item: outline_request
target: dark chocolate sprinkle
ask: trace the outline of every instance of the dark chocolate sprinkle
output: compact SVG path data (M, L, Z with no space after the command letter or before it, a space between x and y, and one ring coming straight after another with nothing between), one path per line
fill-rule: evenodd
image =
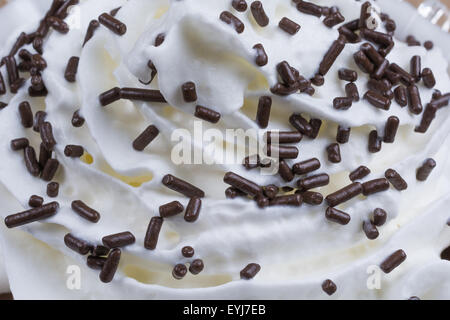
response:
M328 160L333 163L340 163L341 161L341 157L339 144L335 143L333 143L326 148L328 155Z
M379 233L376 226L371 222L366 220L366 221L363 222L363 226L362 227L364 232L369 240L373 240L379 237Z
M121 255L121 249L117 248L111 251L106 260L103 266L99 276L100 280L105 283L108 283L112 281L118 267Z
M54 198L58 196L59 190L59 183L55 182L49 182L51 183L47 184L47 195L50 197Z
M146 234L144 242L144 245L146 249L153 250L156 248L159 236L160 231L163 223L163 218L159 217L152 217L149 224Z
M76 145L67 145L64 150L64 152L65 156L74 158L78 158L82 156L84 153L84 149L82 146Z
M327 294L330 296L334 294L336 292L337 288L336 284L331 280L329 278L322 283L322 290Z
M82 255L85 255L90 252L91 246L87 241L81 239L74 236L70 233L67 233L64 238L64 242L68 248L69 248Z
M77 200L72 202L71 206L73 210L74 211L83 218L89 221L94 223L98 222L100 218L100 214L95 210L86 205L85 203L80 200Z
M216 123L220 120L221 116L221 114L211 109L198 105L196 107L195 113L195 117L199 118L201 119L215 124Z
M355 182L351 184L327 196L326 199L327 202L330 207L334 207L342 203L346 202L355 197L359 195L363 192L363 188L361 183L357 182Z
M56 214L59 208L59 204L56 202L51 202L40 207L27 210L22 212L7 216L5 219L5 224L8 228L12 228L48 218Z
M149 125L133 142L133 148L138 151L142 151L158 136L159 132L159 130L153 125Z
M165 186L190 198L195 197L204 197L205 195L203 191L189 183L174 176L169 174L168 174L163 177L162 182Z
M269 23L269 19L266 14L262 5L261 1L253 1L251 4L251 11L253 16L255 20L259 26L264 27L268 25Z
M380 208L376 208L373 212L371 222L376 226L380 226L384 225L387 219L387 215L386 211Z
M199 274L204 268L204 264L202 260L200 259L196 259L192 261L189 268L189 272L190 272L195 275Z
M259 264L253 263L249 263L245 268L240 271L240 275L241 279L249 280L250 279L254 278L261 268Z
M72 56L69 60L66 68L64 76L67 81L70 82L75 82L78 68L79 61L79 57Z
M41 178L45 181L49 181L53 180L53 179L56 174L57 170L59 166L59 161L56 159L48 159L42 171Z
M187 222L195 222L198 218L200 213L202 202L200 198L198 197L194 197L192 198L191 198L186 208L186 211L184 216L184 220Z
M36 195L32 195L29 199L28 203L30 207L37 208L37 207L41 207L43 205L44 199L41 197Z
M236 32L240 34L241 33L244 31L245 27L241 20L240 20L235 16L231 13L227 11L223 11L220 15L220 20L221 20L227 24L231 25L235 30Z
M26 138L20 138L16 139L13 139L10 144L11 145L11 149L15 151L22 150L29 146L29 140Z
M351 181L359 180L365 177L371 173L370 169L365 166L360 166L349 174L349 177Z
M268 57L262 44L257 44L252 47L256 50L256 55L255 62L257 65L261 67L266 65L268 62Z
M389 273L392 271L402 263L406 260L407 256L405 252L401 249L396 251L386 258L380 265L381 270L385 273Z
M426 181L434 168L436 167L436 163L434 159L430 158L426 160L420 168L418 168L416 175L416 179L419 181Z
M385 191L389 189L390 185L388 180L384 178L379 178L381 179L376 179L368 181L362 184L363 194L366 196L368 196L376 193Z
M311 176L298 180L297 184L299 189L299 190L304 191L310 190L311 189L328 185L330 180L328 174L325 173Z
M182 251L182 256L188 258L189 258L193 257L195 253L194 248L193 248L190 246L186 246L182 248L181 253Z
M135 243L135 239L134 235L130 232L126 231L127 232L123 232L102 237L102 242L104 246L111 249L114 248L122 247L134 244Z
M240 12L243 12L247 10L247 4L245 0L232 0L232 7L236 10Z
M295 35L300 29L300 25L291 20L286 17L284 17L280 20L279 24L279 28L291 35Z
M255 183L240 176L232 172L229 172L225 174L224 178L224 182L234 187L251 196L255 197L262 194L263 190L260 186Z
M40 173L40 169L39 164L36 159L36 154L34 148L30 146L26 146L24 150L24 158L26 167L29 173L33 176L37 177Z
M406 181L403 179L399 173L392 169L388 169L385 173L385 176L394 187L396 189L399 191L401 191L407 189L408 185Z
M175 279L180 280L187 274L187 267L183 264L178 264L176 265L175 265L172 271L172 274Z
M111 15L107 13L103 13L98 17L98 21L107 28L116 34L121 36L125 34L127 30L127 29L126 25Z
M159 208L159 212L161 217L164 218L176 215L184 211L184 206L178 201L172 201L172 202L162 205Z
M351 218L348 214L344 212L331 207L329 207L326 209L326 213L325 215L328 220L342 225L346 225L350 222Z

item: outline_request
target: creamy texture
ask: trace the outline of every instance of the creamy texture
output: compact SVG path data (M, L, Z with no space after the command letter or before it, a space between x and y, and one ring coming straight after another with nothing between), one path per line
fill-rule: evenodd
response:
M324 196L350 183L348 173L363 163L373 171L364 181L381 177L388 168L396 169L408 183L408 189L402 192L392 189L369 197L354 199L338 207L352 216L351 222L344 227L327 221L324 216L326 205L259 209L253 201L243 199L225 200L223 177L227 171L233 171L262 185L286 185L279 176L260 175L258 170L248 171L240 165L176 165L171 162L171 150L179 141L170 141L173 130L181 127L193 133L195 104L183 103L180 87L186 81L195 81L200 104L221 112L222 118L217 125L202 123L205 129L258 128L254 120L258 98L277 82L275 65L285 59L308 79L314 75L323 56L338 35L337 27L329 29L316 17L298 12L290 0L266 0L263 4L271 23L265 28L258 27L250 13L236 13L228 0L140 1L136 0L83 0L67 19L81 23L64 36L52 30L43 47L48 66L42 76L50 94L45 98L28 98L25 86L15 96L7 95L0 98L10 105L0 112L1 133L0 200L2 217L25 209L31 194L45 195L46 183L26 172L22 153L10 150L9 141L15 138L28 137L35 148L39 146L39 135L21 126L17 106L23 100L29 100L34 111L45 109L54 129L56 158L62 163L55 179L61 186L58 198L61 208L54 217L11 230L0 224L2 248L11 289L16 298L159 299L195 299L260 298L273 299L330 298L322 291L321 282L331 278L339 287L331 299L405 299L414 295L426 299L450 299L450 262L439 259L440 252L450 244L450 227L446 225L450 203L450 107L441 109L426 134L415 133L414 128L422 119L393 101L390 111L378 110L362 99L346 111L334 110L332 98L345 95L345 82L337 78L338 69L344 66L358 71L357 85L361 96L366 90L367 77L354 63L352 56L362 43L348 44L326 76L325 85L316 89L315 95L295 94L285 97L274 96L269 129L291 130L287 117L294 111L322 119L324 123L317 140L302 139L298 160L288 160L289 164L315 157L323 163L319 171L331 174L331 185L318 189ZM64 246L63 237L68 232L93 243L99 243L104 235L130 230L136 237L136 243L123 249L119 270L111 284L100 283L97 271L87 268L85 258ZM156 251L146 250L142 244L150 217L157 215L160 205L177 199L186 207L188 199L164 187L160 180L168 172L205 190L199 221L189 224L180 215L165 219ZM397 41L388 59L409 71L410 56L421 55L423 66L433 69L437 82L436 88L448 93L450 86L445 57L438 47L430 51ZM10 30L0 35L11 45L19 31L32 31L49 6L50 1L17 0L0 10L0 19L15 13L17 18L5 20ZM167 100L166 104L119 101L104 108L100 107L98 95L114 86L159 88ZM85 46L81 47L89 21L118 6L122 6L116 17L127 25L127 33L121 38L102 26ZM381 290L368 290L368 266L377 265L396 249L403 249L409 258L389 275L381 274ZM371 155L367 150L367 135L374 127L382 134L387 117L396 115L402 124L394 144L383 144L381 152ZM174 265L190 261L181 256L181 248L187 245L195 248L195 258L202 258L206 267L197 277L189 274L182 280L175 280L170 273ZM349 143L341 145L342 163L332 165L327 159L325 147L334 141L338 124L353 127ZM379 228L380 236L374 242L367 239L360 225L377 206L389 212L387 224ZM150 124L156 125L162 133L144 152L134 151L132 141ZM79 198L101 213L101 218L97 225L83 220L71 210L70 203ZM348 23L359 16L361 2L342 0L323 0L316 3L327 6L337 5ZM70 56L80 56L80 62L76 84L67 83L62 76ZM439 164L426 182L416 182L415 171L430 156ZM223 10L231 10L246 26L242 35L218 19ZM80 144L87 150L94 162L64 157L66 144ZM81 267L81 290L69 290L66 284L70 264ZM278 29L278 21L285 15L303 27L294 37ZM239 280L239 271L253 261L263 268L252 281ZM262 68L254 65L256 43L263 43L270 62ZM87 122L82 128L73 128L70 123L72 115L78 108ZM146 65L151 58L159 73L149 87L137 80L148 81L150 72ZM419 84L423 105L430 101L433 91ZM165 42L159 47L152 46L158 33L166 33ZM18 8L33 5L26 14ZM5 56L11 46L6 45L1 53Z

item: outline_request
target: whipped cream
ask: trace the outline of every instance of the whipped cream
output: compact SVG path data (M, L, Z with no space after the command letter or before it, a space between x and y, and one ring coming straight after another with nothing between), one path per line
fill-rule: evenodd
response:
M241 164L177 165L171 162L171 151L177 142L170 139L174 129L194 130L194 104L183 101L179 87L188 80L197 84L198 103L221 113L222 117L218 125L203 123L204 128L227 129L258 129L255 119L258 98L277 82L276 65L285 59L307 79L314 76L324 55L338 35L337 27L330 29L319 18L299 12L290 0L264 0L264 9L271 22L264 29L257 25L249 11L238 13L231 6L231 0L153 0L82 0L66 19L75 22L67 35L51 31L45 42L43 55L48 65L42 75L49 93L45 98L29 98L25 86L15 95L8 94L0 98L9 105L0 112L1 133L0 200L2 217L25 209L30 195L45 196L46 183L26 172L22 153L10 150L9 141L26 136L34 147L39 146L39 135L21 126L17 106L24 100L29 101L34 111L45 110L57 142L55 154L61 165L55 180L60 183L59 212L51 218L15 229L8 229L0 223L0 234L5 266L11 290L18 299L315 299L328 298L320 286L325 279L333 279L338 289L331 299L406 299L414 295L424 299L450 299L450 264L438 256L450 243L450 227L446 225L450 203L450 108L442 108L425 135L413 132L421 119L393 101L389 112L375 108L362 98L347 111L334 110L333 98L345 95L345 82L338 79L338 69L344 67L358 71L357 85L361 96L365 91L368 78L355 64L353 58L361 43L347 44L313 96L294 94L285 97L273 96L272 112L268 129L292 130L287 119L293 111L324 120L319 137L314 140L305 139L299 144L300 154L296 160L288 160L288 165L317 156L322 165L320 171L330 174L330 184L317 190L325 196L350 183L348 173L363 164L372 170L363 181L383 177L385 169L394 168L408 182L408 189L400 192L392 188L364 199L354 199L338 207L353 218L345 227L325 220L326 204L296 208L279 206L258 209L255 202L245 199L225 200L223 177L226 172L233 171L261 185L286 185L278 175L260 175L258 170L247 171ZM128 230L136 236L136 244L123 248L122 258L114 280L107 285L99 281L97 271L88 268L84 257L66 247L63 238L67 232L93 243L100 243L103 236ZM194 224L186 223L181 215L165 219L156 250L146 250L143 245L146 229L151 217L157 215L160 205L177 199L186 207L188 199L162 186L161 178L169 173L186 180L205 191L200 217ZM0 35L4 43L12 45L20 32L34 30L52 1L15 0L0 10L0 17L7 27ZM387 58L408 70L411 56L420 55L423 66L433 69L437 89L448 93L450 84L445 56L438 47L430 51L395 40L395 46ZM120 101L102 109L98 99L99 94L116 86L160 89L168 104ZM393 114L399 118L401 125L394 144L384 144L380 153L372 154L367 151L367 136L373 128L383 133L386 119ZM121 37L101 26L83 48L83 41L89 21L121 5L116 17L127 25L127 33ZM367 284L370 267L377 266L396 249L403 249L409 258L390 274L381 274L381 289L369 290ZM195 249L195 257L204 260L205 269L198 275L189 274L181 280L174 279L170 273L175 264L189 262L180 252L187 244ZM335 138L337 125L352 127L349 143L341 145L342 162L334 165L328 161L325 149ZM360 227L376 207L388 212L388 219L376 241L368 240ZM317 5L338 6L347 23L359 17L361 2L344 0L320 0ZM157 126L161 134L143 153L132 149L132 141L150 124ZM79 198L101 213L101 220L95 224L83 220L72 211L70 203ZM430 156L437 161L437 166L426 182L416 181L415 171ZM218 18L224 9L234 13L246 26L241 35ZM70 56L80 56L76 83L69 83L62 78ZM68 267L74 265L81 269L81 288L73 291L67 287ZM285 16L300 24L302 28L294 37L280 30L277 22ZM254 279L247 281L239 279L239 271L252 262L260 264L262 269ZM82 145L89 154L81 159L65 158L64 147L69 144ZM255 43L262 43L270 60L267 65L258 68L255 64ZM77 109L87 122L80 128L71 127L71 117ZM148 60L153 62L159 73L149 87L141 83L149 80ZM419 84L423 105L431 100L433 90ZM165 41L158 47L152 46L159 33L165 33ZM5 56L11 46L6 45L1 53Z

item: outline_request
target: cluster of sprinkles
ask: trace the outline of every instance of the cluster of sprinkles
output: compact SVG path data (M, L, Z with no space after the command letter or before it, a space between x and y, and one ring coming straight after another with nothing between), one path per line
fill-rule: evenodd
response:
M380 15L388 33L372 31L367 24L371 3L365 2L361 7L361 17L338 27L339 35L324 56L313 78L307 79L287 61L281 61L275 66L279 82L269 89L273 95L286 96L300 92L313 96L315 92L314 86L323 86L327 74L347 44L365 41L352 57L359 69L370 76L363 98L376 108L388 111L393 99L402 107L407 106L412 114L419 115L423 112L422 119L415 132L426 133L439 109L449 104L450 93L443 94L436 90L430 103L423 108L417 84L422 80L424 87L431 89L437 84L430 68L422 68L420 56L412 56L409 72L386 59L394 44L392 36L396 28L396 23L385 14ZM226 172L223 181L230 186L225 192L226 198L251 197L260 208L271 206L294 206L327 204L325 219L344 226L350 222L351 216L335 207L361 195L366 197L388 190L391 185L398 191L407 190L408 184L395 169L386 169L384 177L364 182L359 182L372 172L365 166L360 166L348 175L352 183L326 196L311 190L330 184L329 174L316 172L322 167L317 157L296 163L291 168L285 160L298 158L298 147L287 145L298 143L305 137L317 139L322 123L320 119L306 119L302 114L294 113L288 119L294 130L277 133L277 144L273 144L274 132L266 131L267 155L278 154L279 174L283 181L290 182L297 176L301 176L296 182L297 189L273 185L261 186L233 172ZM43 43L50 29L63 34L69 33L69 27L65 20L69 6L78 4L78 0L54 0L36 31L30 34L21 33L9 54L0 61L6 68L10 92L15 93L27 82L18 73L27 71L32 78L28 91L30 97L47 96L47 89L42 79L42 72L48 67L43 55ZM47 182L47 195L52 198L58 197L59 184L53 180L59 167L59 161L52 157L56 142L51 123L46 120L47 112L39 111L33 116L30 104L24 100L18 108L21 123L24 128L31 128L40 134L41 140L39 158L27 138L16 138L11 141L11 150L23 151L25 166L30 174ZM135 235L128 231L107 235L101 239L102 244L93 244L69 233L64 238L65 245L72 250L87 257L87 266L100 271L99 278L104 283L112 281L119 265L122 248L136 243ZM184 220L191 224L199 219L204 191L184 180L167 173L161 181L164 186L187 197L186 207L177 200L159 206L159 215L150 219L144 241L144 248L155 251L164 220L184 212ZM58 212L60 205L55 201L45 204L42 196L32 195L28 202L30 209L5 217L5 226L12 228L52 217ZM121 99L157 103L167 103L160 90L114 87L98 95L100 106L105 107ZM355 83L359 76L355 70L340 67L337 78L345 82L345 96L333 98L333 107L338 110L347 110L360 100L359 90ZM346 20L337 7L323 7L307 1L293 0L298 11L321 18L325 26L332 28ZM197 104L198 96L195 82L187 81L180 85L180 93L184 101L195 105L195 117L213 123L220 122L221 114L211 108ZM115 17L120 7L90 22L84 39L83 46L91 39L101 25L121 37L128 31L126 25ZM372 153L380 152L382 143L393 143L400 124L398 117L391 116L387 119L383 137L374 129L369 135L368 151ZM175 279L181 279L189 272L195 276L205 268L202 259L195 258L195 249L185 245L181 250L182 257L188 259L189 269L184 262L173 266L172 274ZM383 226L387 220L387 212L381 208L374 208L369 219L363 222L362 229L369 240L379 237L378 227ZM340 145L349 142L351 128L339 125L335 142L326 147L329 163L341 163ZM98 223L102 215L81 200L74 200L71 204L72 211L88 222ZM259 98L256 122L260 128L268 128L272 103L272 96L266 95ZM143 151L160 133L156 126L150 125L131 143L135 151ZM267 27L271 21L261 1L253 1L250 5L251 15L258 26ZM399 249L383 260L379 268L388 274L406 260L406 253ZM246 25L230 11L223 11L218 18L241 35ZM279 29L292 37L301 31L301 25L284 16L278 23ZM76 81L79 57L71 56L67 62L64 77L70 84ZM430 157L417 170L416 177L418 181L425 181L437 164ZM267 66L268 58L263 43L254 44L256 66ZM250 263L240 271L241 279L253 279L262 268L258 263ZM270 165L257 155L245 158L243 165L249 170ZM85 153L83 146L70 144L65 147L64 156L78 159ZM322 290L329 295L336 293L337 285L328 278L322 284ZM238 12L245 12L249 8L245 0L233 0L230 5ZM77 110L70 121L74 127L82 127L84 119ZM165 42L165 33L160 33L155 37L154 46L159 47ZM158 72L150 59L147 66L151 73L150 84ZM6 94L6 84L0 71L0 95ZM416 46L421 44L412 36L408 36L408 46ZM31 43L36 53L20 48ZM433 42L427 41L423 46L428 50L433 49ZM448 259L449 253L445 249L442 254ZM16 53L21 60L18 65L15 58ZM0 102L0 110L8 105Z

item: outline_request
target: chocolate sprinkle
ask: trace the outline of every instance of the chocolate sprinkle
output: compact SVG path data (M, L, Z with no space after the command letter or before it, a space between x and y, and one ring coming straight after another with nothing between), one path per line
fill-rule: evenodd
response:
M406 190L408 186L407 182L404 180L398 172L392 169L388 169L385 173L385 176L394 187L396 189L399 191Z
M363 192L363 188L361 183L357 182L355 182L351 184L327 196L326 199L327 202L330 207L334 207L340 204L348 201L353 198L358 196L359 195Z
M187 222L195 222L198 218L200 213L202 202L200 198L198 197L194 197L192 198L191 198L186 208L186 211L184 216L184 220Z
M240 12L245 12L247 9L247 4L245 0L232 0L232 7L236 10Z
M418 168L416 175L416 179L419 181L426 181L433 170L436 166L436 163L434 159L430 158L426 160L420 168Z
M55 182L51 182L47 184L47 195L50 197L54 198L58 196L59 190L59 183Z
M362 179L371 173L370 169L365 166L360 166L349 174L349 177L351 181L359 180Z
M181 252L183 257L189 258L193 257L195 253L194 248L193 248L190 246L186 246L182 248Z
M386 211L380 208L376 208L373 212L371 222L376 226L380 226L384 225L387 219L387 215Z
M341 39L340 38L337 40L335 40L325 55L319 67L319 73L323 76L325 76L340 54L344 48L345 46L345 42Z
M355 83L348 83L347 85L346 83L345 89L347 97L352 99L354 102L358 102L360 99L358 89Z
M294 164L292 169L295 174L300 175L306 174L314 171L320 168L322 166L321 165L320 161L316 158L312 158L312 159L307 160Z
M198 188L189 183L174 176L169 174L168 174L163 177L162 182L165 186L190 198L195 197L199 197L201 198L205 196L204 192Z
M306 191L311 189L328 185L330 180L329 175L325 173L321 174L311 176L298 180L297 185L300 191Z
M34 148L30 146L26 146L24 150L24 158L26 167L28 171L31 175L36 177L39 176L40 172L40 168L38 163L36 159L36 154Z
M424 68L421 75L422 77L423 82L425 86L426 87L430 89L434 87L436 85L436 81L433 73L431 69L429 68Z
M376 153L380 151L381 149L382 144L382 140L378 135L377 130L372 130L369 135L368 149L370 153Z
M78 158L82 156L84 153L84 149L82 146L76 145L67 145L64 150L64 152L65 156L74 158Z
M368 196L376 193L385 191L389 189L390 185L388 180L384 178L379 178L381 179L376 179L368 181L362 184L363 194L366 196Z
M122 247L134 244L135 243L135 239L134 235L130 232L126 231L128 232L123 232L102 237L102 242L104 246L111 249L114 248Z
M184 211L184 206L178 201L172 201L172 202L162 205L159 208L159 213L162 218L164 218L176 215Z
M36 195L32 195L29 199L28 204L30 207L37 208L42 206L44 201L45 200L41 197Z
M326 148L328 155L328 160L333 163L340 163L341 161L341 157L339 144L335 143L333 143Z
M301 28L298 24L291 20L286 17L284 17L280 20L279 24L279 28L291 35L295 35L300 29Z
M182 92L183 96L185 102L190 103L190 102L194 102L197 100L197 96L195 83L194 83L190 81L185 83L184 83L181 88L182 88Z
M406 260L407 256L405 252L403 250L399 249L386 258L380 265L381 270L385 273L387 274L394 270L397 267Z
M172 273L173 277L178 280L181 280L187 273L187 267L183 264L178 264L173 268Z
M59 204L56 202L52 202L39 207L24 211L16 214L10 215L5 218L5 224L8 228L12 228L48 218L56 214L59 208Z
M301 194L303 199L303 203L304 202L310 205L320 205L323 201L323 196L321 193L309 191L307 191L302 193Z
M144 246L146 249L153 250L156 248L159 236L160 231L163 223L163 218L154 216L156 217L151 218L146 234L144 242Z
M348 142L350 137L351 129L350 127L344 127L340 125L339 125L337 130L336 141L341 144L344 144Z
M190 272L195 275L199 274L204 268L204 264L202 260L200 259L196 259L192 261L189 268L189 272Z
M218 122L221 118L221 114L211 109L198 105L196 107L195 113L195 117L196 117L214 124Z
M253 263L249 263L245 268L240 271L240 275L241 279L249 280L250 279L254 278L261 268L259 264Z
M19 113L21 118L21 122L24 128L31 128L33 125L33 114L30 105L27 101L26 101L19 103Z
M261 66L259 67L265 66L268 62L268 57L262 44L257 44L252 47L256 50L256 56L255 61L256 65Z
M138 151L142 151L158 136L159 132L159 130L153 125L149 125L133 142L133 148Z
M224 178L224 182L234 187L251 196L255 197L262 194L263 190L260 186L255 183L240 176L232 172L229 172L225 174Z
M400 85L394 90L395 100L401 107L405 107L408 103L407 95L407 91L406 88L401 85Z
M73 210L74 211L83 218L89 221L94 223L98 222L100 218L100 214L95 210L86 205L85 203L80 200L77 200L72 202L71 206Z
M362 227L364 232L369 240L373 240L379 237L379 233L376 226L369 221L365 220L367 221L364 221Z
M420 94L418 89L416 85L412 85L407 87L408 97L408 102L409 110L414 114L419 114L421 113L423 109Z
M112 281L118 267L121 255L121 249L117 248L111 251L106 260L103 266L99 276L100 280L105 283L108 283Z
M261 96L259 99L257 113L256 117L256 121L260 128L266 128L268 125L270 117L270 113L272 104L272 98L269 96Z
M29 146L29 140L26 138L19 138L11 141L10 146L11 144L11 149L15 151L22 150Z
M223 11L220 15L220 20L221 20L227 24L231 25L239 35L241 33L244 31L245 27L241 20L240 20L235 16L231 13L227 11Z
M92 38L94 34L96 29L100 26L100 23L96 20L91 20L88 27L83 43L83 48L85 44Z
M329 207L326 209L326 213L325 215L328 220L342 225L346 225L350 222L351 218L348 214L344 212L331 207Z
M262 5L261 1L253 1L250 7L251 9L252 14L255 20L259 26L264 27L268 25L269 23L269 19L266 14Z
M69 60L66 68L64 76L67 81L70 82L75 82L78 68L79 61L79 57L72 56Z
M65 235L64 240L65 245L69 248L82 255L85 255L90 252L91 246L88 242L74 236L70 233L69 233Z
M322 283L322 290L327 294L330 296L334 294L336 292L337 288L336 284L331 280L329 278Z
M388 118L388 119L385 126L384 142L387 143L393 143L395 139L399 125L399 118L395 116L392 116Z
M59 166L59 161L56 159L48 159L42 171L42 173L41 178L45 181L49 181L53 180Z
M107 28L116 34L121 36L125 34L127 30L127 29L126 25L111 15L107 13L103 13L98 17L98 21Z

